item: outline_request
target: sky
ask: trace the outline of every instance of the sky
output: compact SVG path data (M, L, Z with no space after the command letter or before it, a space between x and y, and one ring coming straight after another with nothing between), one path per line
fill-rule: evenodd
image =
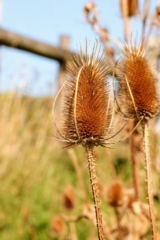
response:
M70 35L70 50L77 51L77 44L84 43L85 38L89 39L93 43L98 36L93 31L88 23L86 23L83 11L84 6L89 0L44 0L0 0L0 8L1 6L0 15L1 13L0 20L1 27L19 34L44 42L58 46L61 35ZM57 87L58 66L59 67L58 62L26 52L2 46L0 49L0 91L11 91L15 90L19 92L23 92L25 94L30 94L35 96L50 95L55 94ZM105 27L109 30L110 34L122 41L123 41L123 33L122 20L119 8L119 0L112 0L108 1L98 0L94 1L98 8L101 25ZM133 34L138 34L141 28L139 19L135 19L133 26ZM157 0L151 0L150 8L151 12L155 7ZM140 4L142 5L144 1L140 0Z

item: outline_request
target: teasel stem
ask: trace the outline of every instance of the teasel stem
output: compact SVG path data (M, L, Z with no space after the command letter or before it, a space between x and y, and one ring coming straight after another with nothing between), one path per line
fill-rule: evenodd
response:
M131 159L132 163L133 181L133 185L135 193L135 199L138 200L139 198L139 185L138 172L139 168L138 167L138 163L136 153L135 140L135 136L134 131L130 136L130 145ZM135 120L130 120L129 123L130 132L132 132L135 127L136 123L135 124Z
M118 239L121 240L122 240L121 226L120 221L120 215L117 208L114 208L115 215L116 217L117 225L118 235Z
M150 1L149 0L145 0L144 3L143 9L144 13L143 11L142 27L142 38L141 36L142 42L145 38L146 24L147 19L149 14L149 3Z
M86 146L86 151L88 163L88 168L90 177L90 181L92 190L92 194L95 206L96 219L98 235L98 239L100 240L104 240L104 233L102 220L102 216L100 206L99 192L97 182L96 172L95 163L94 153L93 149L93 145L88 143Z
M150 160L149 145L148 128L148 123L145 119L142 123L143 131L143 141L144 147L143 147L145 159L146 178L147 196L148 197L149 211L152 228L152 238L153 240L157 240L157 234L156 223L156 219L154 211L154 206L152 192L152 186L151 173L150 166L151 162Z

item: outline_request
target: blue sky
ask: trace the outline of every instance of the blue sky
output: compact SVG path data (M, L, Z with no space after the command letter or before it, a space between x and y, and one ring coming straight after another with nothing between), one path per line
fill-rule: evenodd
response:
M59 39L61 35L69 35L71 39L70 50L77 50L76 43L83 43L85 38L86 38L93 42L98 36L94 33L89 25L85 22L85 18L83 12L83 7L89 1L85 0L78 1L74 0L19 0L2 0L2 8L1 25L2 27L20 34L45 42L55 45L59 45ZM54 61L18 50L5 47L2 47L0 51L0 66L1 80L0 89L4 91L22 88L25 88L25 93L40 96L54 93L56 88L58 69L58 63ZM109 31L112 35L120 40L123 40L123 34L122 21L119 9L119 1L117 0L104 1L100 0L94 1L98 7L100 21L103 26L107 27ZM140 33L140 25L139 20L135 20L133 26L134 34ZM150 4L151 12L155 7L157 0L151 0L151 6ZM140 0L141 4L144 2Z

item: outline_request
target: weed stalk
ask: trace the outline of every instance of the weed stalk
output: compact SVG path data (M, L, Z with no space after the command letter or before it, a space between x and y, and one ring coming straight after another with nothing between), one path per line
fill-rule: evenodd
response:
M92 190L92 194L95 206L96 219L97 225L98 236L99 240L104 240L104 234L103 227L102 216L100 206L99 190L98 189L96 173L95 162L93 147L93 145L91 144L87 144L86 147L86 151L88 163L88 167L90 179L90 182Z
M143 147L145 159L146 178L146 180L147 196L149 207L149 211L150 217L152 228L152 238L153 240L157 240L157 234L156 223L156 219L154 211L154 206L152 192L152 187L151 172L150 165L151 165L149 149L149 144L148 129L148 125L147 121L144 121L143 124L143 143L144 147Z

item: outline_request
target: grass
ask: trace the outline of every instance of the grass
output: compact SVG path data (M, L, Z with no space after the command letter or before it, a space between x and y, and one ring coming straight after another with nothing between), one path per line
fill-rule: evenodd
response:
M96 229L93 225L93 221L83 219L75 223L65 223L61 233L57 234L55 230L54 221L55 217L62 216L69 218L78 216L83 213L85 206L83 192L79 184L72 160L67 149L62 149L60 145L47 137L51 137L53 132L53 127L51 114L53 99L49 98L42 98L20 97L13 93L0 95L1 114L0 129L0 227L0 240L28 240L73 239L73 236L79 239L94 239L96 235ZM98 178L101 185L101 189L102 209L104 217L110 228L116 226L116 222L113 209L106 204L107 192L107 188L114 179L111 168L115 169L126 188L132 188L132 183L131 164L129 160L129 152L126 152L124 144L122 149L119 144L115 150L111 150L111 155L108 154L108 150L99 148L95 149L98 156L97 165ZM85 153L82 147L74 149L87 193L88 193L88 204L92 204L92 200L87 169L87 161L85 157ZM75 193L75 207L72 209L66 209L64 205L64 189L69 186L72 186ZM142 196L145 184L143 176L141 182ZM140 175L145 176L143 167L140 171ZM145 238L150 240L150 235ZM107 160L111 157L111 161ZM158 204L156 206L158 210Z

